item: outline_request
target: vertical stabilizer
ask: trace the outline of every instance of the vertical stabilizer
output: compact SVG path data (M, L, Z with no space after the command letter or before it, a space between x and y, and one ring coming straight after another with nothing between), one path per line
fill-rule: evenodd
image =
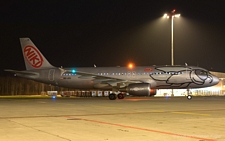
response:
M53 68L53 67L46 59L38 49L29 38L20 38L21 48L22 46L22 52L23 54L26 67L27 70L38 69L49 68Z

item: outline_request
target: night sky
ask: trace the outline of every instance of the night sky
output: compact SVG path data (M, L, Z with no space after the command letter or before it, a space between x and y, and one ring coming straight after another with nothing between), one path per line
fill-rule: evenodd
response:
M2 70L7 69L24 70L25 67L19 40L20 37L29 37L53 66L73 67L91 67L95 64L100 67L109 66L127 66L128 62L133 62L136 66L157 65L167 65L171 64L171 28L170 20L161 18L164 13L168 13L174 9L181 14L180 18L174 19L174 53L175 65L182 65L186 63L189 65L199 66L212 71L225 72L225 9L224 0L198 0L179 1L167 0L76 0L34 1L22 1L6 0L1 2L0 7L0 71L1 75L5 74Z

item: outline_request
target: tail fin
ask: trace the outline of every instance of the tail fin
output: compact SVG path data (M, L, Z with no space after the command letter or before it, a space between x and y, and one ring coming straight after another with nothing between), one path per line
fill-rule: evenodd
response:
M20 41L22 49L23 54L26 67L27 70L38 69L48 68L52 68L55 67L51 65L42 54L29 38L20 38Z

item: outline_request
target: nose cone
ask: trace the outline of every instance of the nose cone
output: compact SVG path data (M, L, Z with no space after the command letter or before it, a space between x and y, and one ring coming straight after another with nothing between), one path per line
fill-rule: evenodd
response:
M220 80L219 78L213 75L212 76L212 84L211 82L212 86L218 84Z

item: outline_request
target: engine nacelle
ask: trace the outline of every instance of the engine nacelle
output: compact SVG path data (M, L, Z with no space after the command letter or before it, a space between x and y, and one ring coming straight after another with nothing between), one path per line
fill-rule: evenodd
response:
M155 89L150 89L150 96L153 96L157 94L157 90Z
M150 89L150 84L146 83L137 83L133 84L128 85L127 89L126 87L126 93L127 91L130 95L139 96L149 96L156 95L156 90L154 89Z

